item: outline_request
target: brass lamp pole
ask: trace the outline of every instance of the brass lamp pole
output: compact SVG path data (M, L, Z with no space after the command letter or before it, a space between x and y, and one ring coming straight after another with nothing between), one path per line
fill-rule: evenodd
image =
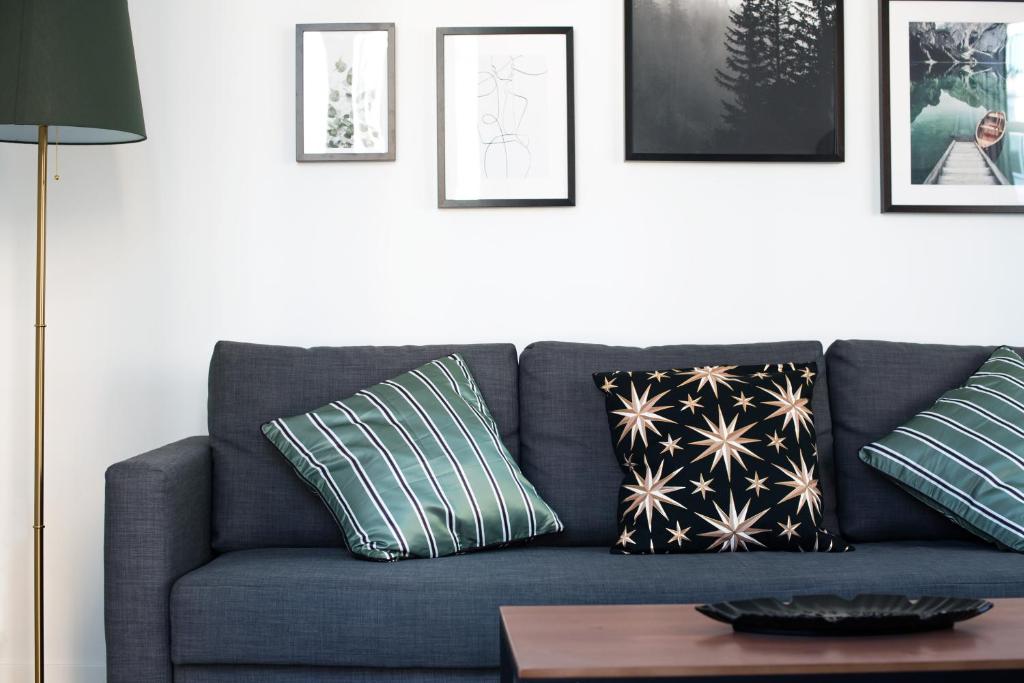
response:
M34 631L35 651L34 655L35 681L39 683L43 682L44 638L44 468L45 364L46 219L47 161L48 126L42 124L39 128L38 137L36 285L35 360L34 479Z
M100 145L136 142L146 138L128 10L126 0L0 0L0 142L37 144L37 244L36 255L34 481L34 666L36 683L44 682L44 478L45 400L47 147L51 139L70 145Z

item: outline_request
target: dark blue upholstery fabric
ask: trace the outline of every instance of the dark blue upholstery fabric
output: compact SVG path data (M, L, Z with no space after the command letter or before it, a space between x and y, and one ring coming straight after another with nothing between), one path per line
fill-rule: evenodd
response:
M510 344L498 344L458 346L299 348L220 342L214 350L209 377L209 424L213 461L214 500L213 509L213 547L220 551L273 546L342 546L342 535L316 494L295 476L287 462L261 432L260 426L269 420L309 411L456 351L464 357L500 429L502 439L515 458L518 454L518 405L516 348Z
M194 437L110 466L106 474L104 561L105 587L105 629L107 649L107 680L111 683L171 683L169 599L172 584L182 575L207 562L211 558L210 539L211 470L209 445L207 437Z
M175 683L499 683L498 669L397 669L318 667L280 667L223 665L175 666Z
M961 539L971 538L967 532L909 494L858 458L860 448L885 436L920 412L929 408L945 392L964 383L990 356L996 347L931 345L874 341L837 341L828 349L827 358L835 447L839 522L843 533L850 541L923 540Z
M755 553L634 556L611 555L606 548L527 547L436 559L383 564L357 560L341 549L260 549L226 554L177 581L171 600L172 657L175 664L260 664L310 666L445 668L498 666L498 606L517 604L605 604L684 603L807 593L855 594L862 592L990 597L1024 596L1024 555L1000 552L986 545L964 542L864 544L848 554Z
M739 365L791 362L816 362L819 368L812 404L819 451L824 524L830 531L837 532L832 464L832 437L826 374L822 347L819 342L793 342L716 346L683 345L645 348L617 347L578 343L540 342L526 347L520 359L520 431L522 471L560 516L567 530L543 542L561 545L612 545L618 534L616 513L622 476L612 445L603 395L593 384L593 372L668 369L720 364Z

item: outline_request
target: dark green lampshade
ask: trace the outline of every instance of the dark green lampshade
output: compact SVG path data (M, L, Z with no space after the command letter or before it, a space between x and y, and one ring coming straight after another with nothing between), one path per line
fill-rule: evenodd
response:
M49 140L55 141L59 127L59 144L112 144L142 141L146 137L128 9L126 0L0 0L0 141L37 143L39 125L50 125Z

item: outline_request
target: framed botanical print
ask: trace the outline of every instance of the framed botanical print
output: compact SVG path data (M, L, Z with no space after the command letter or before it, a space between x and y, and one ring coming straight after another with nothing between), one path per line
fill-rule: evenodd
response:
M438 207L445 208L554 206L574 206L575 198L573 28L512 27L508 28L437 28Z
M882 212L1011 213L1024 212L1024 3L1020 0L880 0Z
M625 0L625 83L626 159L662 161L842 161L844 157L843 61L843 0Z
M296 161L392 161L396 159L395 25L390 23L368 24L302 24L296 26Z

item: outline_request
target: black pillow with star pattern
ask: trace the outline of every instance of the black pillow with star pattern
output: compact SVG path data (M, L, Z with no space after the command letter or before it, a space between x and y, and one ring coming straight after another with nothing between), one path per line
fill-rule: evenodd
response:
M816 363L751 366L714 366L673 370L594 373L595 384L604 392L614 448L625 476L620 493L618 516L621 534L612 552L628 554L727 552L760 550L838 552L853 549L822 527L822 506L813 415L810 407L817 369Z

